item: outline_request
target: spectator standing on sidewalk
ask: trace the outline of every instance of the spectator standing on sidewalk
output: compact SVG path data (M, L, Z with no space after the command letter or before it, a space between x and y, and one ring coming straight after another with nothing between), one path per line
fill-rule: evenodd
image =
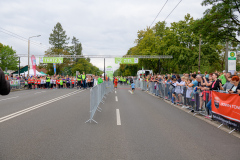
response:
M233 87L227 92L232 93L236 93L240 94L240 83L239 82L240 80L238 76L233 76L232 79Z
M192 98L193 92L193 88L189 86L191 85L192 87L191 83L192 85L192 79L187 79L189 80L185 81L185 84L187 88L186 95L186 101L187 101L186 105L189 107L191 104L192 99L193 97Z
M214 81L210 87L210 89L211 91L216 90L220 90L220 89L222 86L221 82L218 78L218 74L217 73L213 73L213 77L212 75ZM207 104L207 107L209 110L211 114L211 98L210 100Z
M227 82L225 83L223 87L221 87L221 90L223 90L227 92L234 86L231 81L232 81L232 77L234 76L228 76L227 78Z
M223 73L219 78L221 81L223 86L227 81L226 72L224 69Z

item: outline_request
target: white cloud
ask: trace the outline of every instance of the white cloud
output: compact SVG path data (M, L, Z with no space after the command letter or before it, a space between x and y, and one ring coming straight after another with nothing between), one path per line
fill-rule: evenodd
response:
M57 22L61 23L68 36L72 38L74 36L79 39L83 46L83 55L122 55L126 54L129 48L134 46L134 41L137 36L137 31L144 29L150 25L165 2L166 1L152 0L147 1L143 0L123 0L119 1L113 0L80 0L71 0L67 1L59 0L37 0L33 1L29 0L12 0L10 1L0 1L1 10L0 11L0 27L27 38L32 36L41 34L41 37L31 39L31 42L42 43L42 47L38 47L31 43L31 53L39 55L43 55L49 40L49 36ZM190 13L195 19L201 17L206 8L201 6L200 4L203 0L183 0L169 17L167 20L168 25L172 22L182 20L187 13ZM27 42L15 38L0 32L0 43L12 46L17 52L17 54L27 54ZM163 21L179 1L180 0L173 0L168 2L155 22ZM98 67L103 69L103 59L92 59L91 62ZM112 65L115 71L119 66L114 64L114 59L106 59L106 66ZM21 61L22 61L21 65L27 65L27 58L22 58Z

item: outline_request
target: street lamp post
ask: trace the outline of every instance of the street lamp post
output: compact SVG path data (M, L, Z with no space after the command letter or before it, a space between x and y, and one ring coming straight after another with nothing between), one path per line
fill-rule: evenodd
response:
M36 35L38 36L33 36L28 38L28 77L29 75L29 66L30 68L29 62L30 48L30 38L36 37L40 37L42 35Z

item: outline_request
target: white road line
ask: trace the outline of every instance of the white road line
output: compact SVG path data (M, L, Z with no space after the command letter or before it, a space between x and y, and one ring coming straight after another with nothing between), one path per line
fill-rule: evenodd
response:
M117 94L117 91L115 91L115 94Z
M41 103L25 109L14 113L0 118L0 123L1 123L5 121L9 120L15 117L19 116L23 114L31 111L44 106L46 105L57 101L68 97L78 93L83 92L83 91L76 91L72 92L54 99Z
M34 94L43 93L47 91L43 91L34 93Z
M116 109L116 113L117 121L117 125L121 125L121 122L120 113L119 109Z
M12 99L20 97L18 96L9 98L3 99L0 100L1 101Z
M134 93L130 90L127 91L132 94Z
M118 101L118 97L116 96L115 95L115 100Z

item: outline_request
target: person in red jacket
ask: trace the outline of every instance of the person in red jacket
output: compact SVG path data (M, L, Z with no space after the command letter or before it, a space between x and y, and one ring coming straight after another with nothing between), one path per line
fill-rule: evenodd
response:
M10 83L5 79L5 75L1 68L0 69L0 95L8 95L10 92Z
M59 77L56 81L56 88L60 89L60 82Z
M30 78L32 79L31 83L32 85L32 89L34 89L35 85L35 78L34 77Z
M32 89L32 85L31 87L32 83L32 80L29 76L28 81L28 89Z
M74 88L74 86L76 79L73 77L71 77L72 88Z

